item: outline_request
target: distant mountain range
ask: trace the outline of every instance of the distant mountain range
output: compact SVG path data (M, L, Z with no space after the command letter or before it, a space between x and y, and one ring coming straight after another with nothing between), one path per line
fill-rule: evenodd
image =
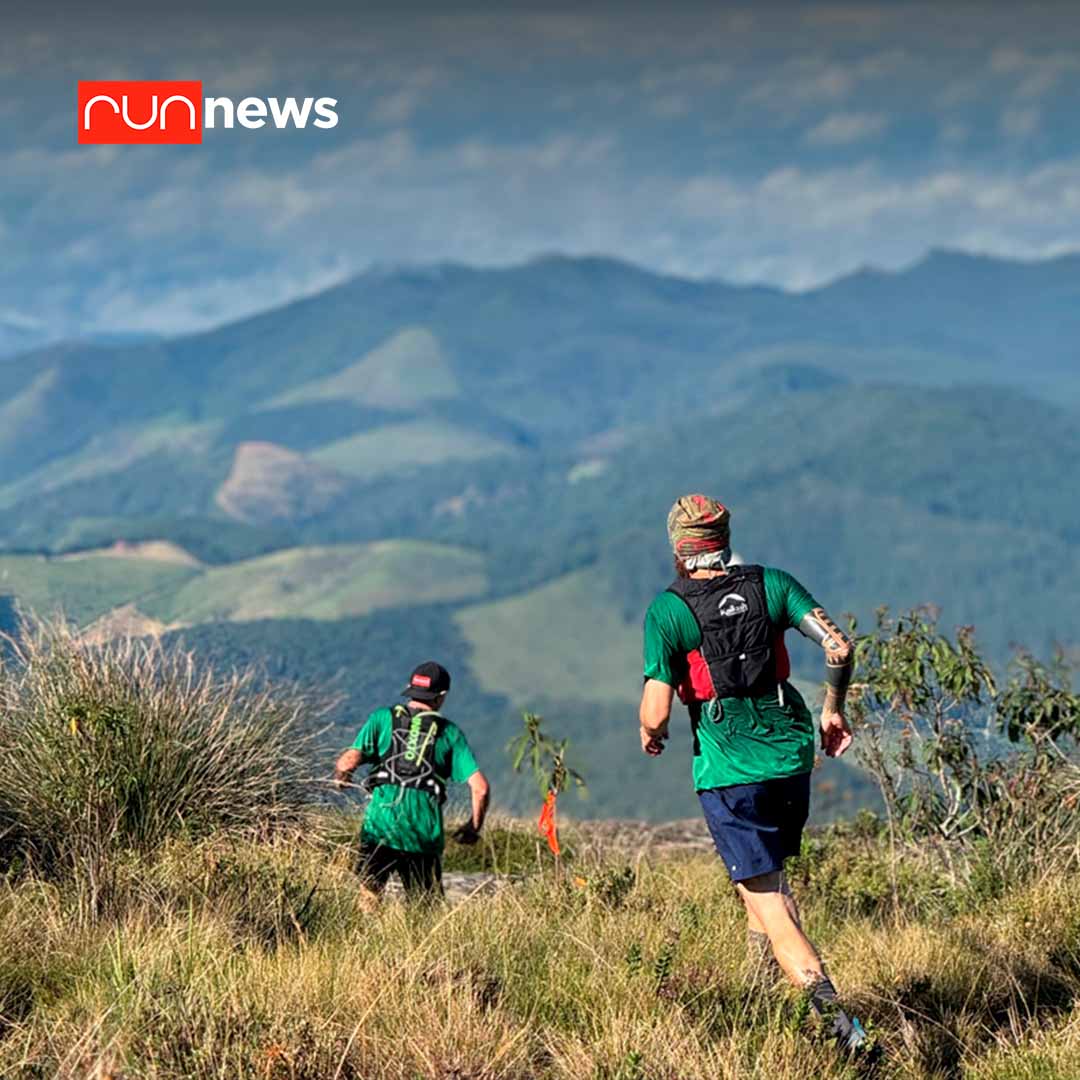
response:
M1080 562L1080 509L1072 496L1080 463L1080 256L1024 264L939 251L903 273L861 272L805 295L675 279L606 259L546 258L503 271L451 266L371 272L319 295L204 334L170 339L63 344L0 359L0 590L43 611L58 606L99 634L135 630L176 635L222 660L257 659L278 674L338 682L351 696L341 722L356 723L422 654L439 653L460 674L456 708L499 757L517 707L541 707L577 743L596 777L592 812L661 817L686 810L684 761L658 766L665 785L636 749L632 705L639 686L638 619L669 571L663 531L665 509L680 491L705 488L731 503L736 545L747 557L792 569L831 609L867 616L879 604L938 603L948 624L970 622L1001 663L1013 642L1080 644L1080 613L1073 599ZM817 656L797 648L799 675L816 678Z

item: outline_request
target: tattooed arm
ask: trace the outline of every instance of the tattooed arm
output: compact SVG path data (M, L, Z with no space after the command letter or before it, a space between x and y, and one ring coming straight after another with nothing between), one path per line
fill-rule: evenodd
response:
M821 607L817 607L804 617L798 628L803 635L818 643L826 653L826 692L821 721L823 747L828 756L840 756L852 742L852 733L843 714L854 661L854 649L850 640Z

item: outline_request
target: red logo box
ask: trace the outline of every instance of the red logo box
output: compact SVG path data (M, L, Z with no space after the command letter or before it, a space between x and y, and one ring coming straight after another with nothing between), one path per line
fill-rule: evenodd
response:
M78 85L78 144L198 144L202 142L202 123L203 101L201 81L80 81Z

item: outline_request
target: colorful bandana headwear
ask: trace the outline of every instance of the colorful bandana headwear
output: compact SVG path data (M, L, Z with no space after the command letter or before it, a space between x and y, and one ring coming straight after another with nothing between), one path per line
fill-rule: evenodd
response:
M725 550L730 544L730 512L725 506L716 500L700 494L691 494L679 498L670 511L667 524L669 538L674 554L683 559Z

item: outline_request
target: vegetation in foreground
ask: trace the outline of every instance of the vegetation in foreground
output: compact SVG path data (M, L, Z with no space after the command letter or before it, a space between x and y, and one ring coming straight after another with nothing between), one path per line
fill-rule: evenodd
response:
M168 841L152 856L124 861L108 918L79 918L78 885L28 878L5 885L0 899L0 1075L13 1077L552 1078L842 1077L855 1074L814 1031L801 1000L785 989L752 988L744 976L743 920L734 895L707 856L629 861L614 854L445 908L412 910L393 900L370 911L357 889L346 850L325 850L306 837L282 835L271 843L232 838ZM888 854L874 839L847 833L816 841L800 866L795 884L807 918L849 1003L868 1021L888 1054L878 1076L1063 1079L1080 1075L1080 882L1055 870L996 895L953 884L924 862L906 861L890 881Z
M572 856L554 865L530 827L506 823L487 837L484 857L448 850L448 867L505 871L497 892L478 890L451 906L409 908L394 899L373 909L358 888L339 815L313 808L291 727L311 704L288 688L260 694L251 684L189 667L185 659L135 645L95 648L55 629L27 635L2 674L4 710L0 719L0 1077L279 1078L590 1078L594 1080L847 1077L861 1074L817 1033L805 1002L792 990L754 985L744 969L744 922L734 894L711 856L627 850L583 828L569 831ZM1052 834L1024 817L1075 806L1079 781L1065 740L1076 700L1036 665L993 699L1029 746L983 766L956 720L976 691L977 659L925 621L882 625L864 646L867 741L879 765L900 781L886 797L887 819L866 817L811 837L789 871L805 917L848 1004L868 1023L885 1053L875 1076L1047 1080L1080 1076L1080 887L1076 814L1058 813ZM920 699L889 693L889 680L921 656ZM890 708L918 734L890 739Z

